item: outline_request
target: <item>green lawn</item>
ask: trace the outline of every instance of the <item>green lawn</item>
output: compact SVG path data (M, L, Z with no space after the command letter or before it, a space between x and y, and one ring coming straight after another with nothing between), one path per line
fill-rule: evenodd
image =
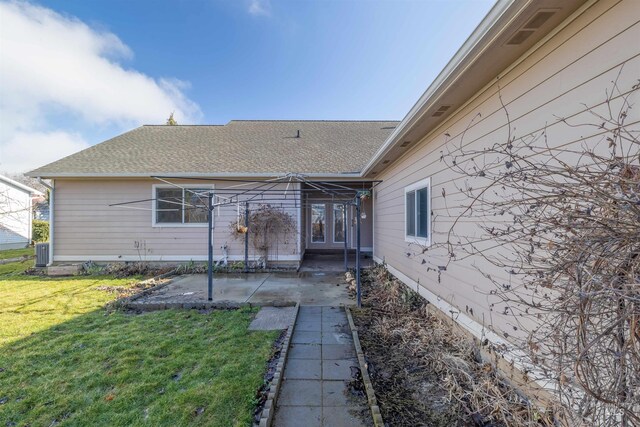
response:
M191 310L165 310L138 315L103 309L104 304L113 299L115 294L97 288L105 286L131 286L133 280L104 277L86 277L51 279L14 274L0 276L0 425L37 426L122 426L137 425L160 426L200 425L215 426L248 426L251 422L255 391L261 384L266 361L277 332L247 332L253 312L248 310L201 313Z
M28 269L34 266L34 262L33 258L35 254L34 252L34 248L27 248L23 249L13 249L0 251L0 260L25 257L24 261L5 264L0 264L0 276L11 274L21 274Z
M23 257L33 257L35 254L33 246L28 248L4 250L0 251L0 260L7 259Z

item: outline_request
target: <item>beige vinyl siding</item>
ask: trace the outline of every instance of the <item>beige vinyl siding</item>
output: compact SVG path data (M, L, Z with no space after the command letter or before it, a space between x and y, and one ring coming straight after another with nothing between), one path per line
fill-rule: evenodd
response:
M114 179L57 179L55 183L55 214L54 261L115 260L167 261L196 259L205 260L207 255L207 224L196 226L152 226L152 201L129 205L140 209L131 209L120 207L109 207L110 204L153 198L152 185L162 185L160 181L149 179L118 180ZM234 239L229 225L237 220L237 205L216 208L214 219L214 255L217 260L222 256L222 246L227 245L230 260L244 259L244 248L243 239ZM297 235L292 235L273 246L268 259L288 261L298 259ZM180 185L200 188L213 184L215 190L238 184L230 182L193 181L180 181ZM298 215L295 207L287 205L284 209L297 221ZM260 256L250 242L248 255L253 259ZM286 184L277 184L274 189L286 190ZM287 195L288 201L298 196L290 191ZM268 202L277 207L277 202ZM259 196L253 203L258 203ZM244 208L241 204L241 214Z
M510 115L512 132L519 138L539 136L545 130L551 145L560 146L583 143L596 144L602 139L596 131L571 127L559 119L564 118L575 124L594 121L587 109L603 110L606 93L616 78L620 89L629 90L640 76L640 2L635 0L600 1L583 10L575 19L524 57L520 62L478 93L441 125L378 175L384 181L376 188L375 211L375 256L484 325L492 324L497 331L513 335L513 326L509 319L499 314L504 308L500 301L488 294L494 287L479 271L506 282L510 280L507 273L489 264L478 256L452 263L440 276L427 268L435 269L446 264L446 251L438 249L423 252L421 247L406 243L404 237L404 188L430 176L432 192L431 200L433 241L443 243L454 220L470 202L457 188L468 184L477 189L487 184L480 179L470 182L449 169L441 159L442 154L453 153L461 144L470 149L481 149L496 143L505 142L509 131L505 111ZM456 226L456 234L463 236L476 236L481 232L476 219L464 217ZM636 108L631 110L626 123L640 128L640 111ZM637 95L631 100L637 104L640 100Z
M374 219L373 208L373 195L365 200L362 200L361 205L361 210L366 216L366 218L361 218L361 247L365 250L370 250L373 246L373 223ZM352 247L355 248L355 229L354 229L352 235L353 233L354 241ZM353 210L355 211L355 207ZM352 228L356 228L354 226Z

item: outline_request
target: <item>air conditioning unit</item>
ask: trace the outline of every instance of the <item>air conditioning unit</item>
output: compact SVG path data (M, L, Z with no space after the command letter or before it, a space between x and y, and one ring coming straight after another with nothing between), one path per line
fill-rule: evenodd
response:
M37 243L35 246L36 259L35 266L38 267L44 267L48 265L49 259L49 243Z

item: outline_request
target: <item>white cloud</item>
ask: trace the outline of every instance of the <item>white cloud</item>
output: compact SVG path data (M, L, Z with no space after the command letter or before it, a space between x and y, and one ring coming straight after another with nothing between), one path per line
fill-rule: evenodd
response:
M271 12L271 6L269 0L250 0L249 4L248 11L251 15L258 16L260 15L265 16L270 16Z
M11 172L24 172L30 170L36 165L43 165L54 161L88 147L88 144L79 133L70 133L63 131L39 132L26 132L18 131L13 134L9 140L3 142L2 147L2 155L0 163L0 170ZM5 163L5 158L9 161Z
M44 7L25 2L0 2L0 163L3 169L18 171L38 166L43 163L36 161L23 163L16 155L15 143L25 144L22 151L49 153L60 149L60 154L52 158L62 157L62 151L86 145L75 130L63 129L47 120L53 113L67 122L76 122L78 126L117 125L124 130L144 123L163 123L172 111L179 123L195 122L202 116L199 107L185 95L188 83L172 78L154 78L132 69L125 68L120 62L133 57L133 52L115 34L94 29L74 17L64 16ZM30 134L35 135L32 141L25 137Z

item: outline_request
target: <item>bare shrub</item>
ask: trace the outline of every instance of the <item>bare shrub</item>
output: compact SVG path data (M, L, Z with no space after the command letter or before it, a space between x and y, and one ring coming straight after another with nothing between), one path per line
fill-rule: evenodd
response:
M240 216L238 220L230 224L230 230L234 238L239 239L244 239L244 234L249 232L249 239L255 250L263 256L266 262L269 258L269 253L271 248L281 242L285 242L288 238L296 233L296 221L292 215L282 209L269 205L262 205L257 208L250 211L249 216L249 225L248 230L244 227L245 221L244 214Z
M590 423L600 426L640 426L640 249L640 130L636 118L631 120L632 100L637 94L640 83L625 89L619 88L616 80L600 105L585 106L585 119L559 119L557 125L583 130L586 137L572 144L551 139L547 130L521 138L516 137L507 108L503 107L509 127L508 139L480 149L470 148L461 137L458 145L450 143L441 160L465 182L456 189L467 198L468 204L457 217L445 241L435 245L447 249L450 267L462 259L479 257L508 273L510 280L499 280L480 270L495 286L491 294L506 304L505 311L525 333L515 340L527 353L528 362L540 370L540 378L553 379L569 424ZM475 237L458 231L458 223L465 218L473 218L481 230Z

